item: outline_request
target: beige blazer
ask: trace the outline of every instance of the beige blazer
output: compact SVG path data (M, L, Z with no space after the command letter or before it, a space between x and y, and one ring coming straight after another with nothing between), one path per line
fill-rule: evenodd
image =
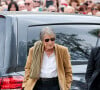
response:
M55 48L56 60L57 68L58 78L59 82L60 90L69 90L71 86L72 78L72 71L70 57L68 50L69 49L65 47L57 44L55 44ZM30 76L30 69L32 61L32 57L34 48L35 47L30 48L29 53L25 67L25 74L23 82L22 87L24 87L24 90L33 90L34 87L37 81L37 79L32 79L28 76Z

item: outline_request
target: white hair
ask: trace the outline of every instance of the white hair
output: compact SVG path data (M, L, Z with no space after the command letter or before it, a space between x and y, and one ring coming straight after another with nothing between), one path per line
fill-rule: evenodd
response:
M21 5L26 3L24 1L20 1L16 4Z
M52 28L48 27L45 27L41 30L40 34L40 38L41 42L43 39L45 34L50 35L56 37L56 36Z

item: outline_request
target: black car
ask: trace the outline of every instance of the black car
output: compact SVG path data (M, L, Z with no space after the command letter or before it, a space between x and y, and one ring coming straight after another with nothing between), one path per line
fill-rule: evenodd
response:
M79 15L71 15L55 13L42 13L22 12L1 12L0 15L0 90L11 89L15 90L13 89L19 90L22 88L22 84L24 73L24 68L29 50L29 48L33 46L35 41L39 40L39 34L41 29L46 26L49 26L53 28L56 34L56 43L63 45L69 48L70 53L71 55L71 59L73 76L73 80L71 90L85 90L86 85L84 76L85 76L86 69L90 51L92 47L95 47L99 45L100 21L100 17L93 16Z

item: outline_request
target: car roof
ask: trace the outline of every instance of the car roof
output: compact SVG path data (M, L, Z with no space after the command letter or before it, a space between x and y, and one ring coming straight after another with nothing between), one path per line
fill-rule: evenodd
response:
M29 19L31 17L36 17L34 18L35 22L37 19L38 21L40 17L44 22L45 23L91 23L89 24L93 23L91 24L96 24L100 25L100 17L91 15L76 14L70 14L60 13L56 13L52 12L54 13L44 12L28 12L22 11L24 12L20 11L14 11L16 12L12 11L2 11L4 12L0 12L0 15L3 15L5 17L12 17L10 18L15 17L23 19Z
M26 15L31 14L29 15L33 14L37 15L35 14L42 14L55 15L75 15L78 16L76 15L81 16L86 16L99 17L97 16L91 15L79 14L72 14L64 13L52 12L37 12L27 11L29 12L23 11L1 11L0 14L3 15Z

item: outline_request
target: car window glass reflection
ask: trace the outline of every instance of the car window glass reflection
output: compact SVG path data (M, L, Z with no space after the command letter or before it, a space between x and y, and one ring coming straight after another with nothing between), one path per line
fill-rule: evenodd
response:
M100 29L100 26L94 25L51 25L51 27L55 30L56 36L56 43L63 45L69 48L69 49L71 56L71 60L88 60L90 51L92 47L95 47L97 41L97 37L93 34L95 30ZM33 46L35 41L39 40L39 36L38 38L41 28L46 27L44 26L38 26L36 27L29 27L27 33L28 36L27 37L28 42L27 43L27 53L29 50L29 48Z

